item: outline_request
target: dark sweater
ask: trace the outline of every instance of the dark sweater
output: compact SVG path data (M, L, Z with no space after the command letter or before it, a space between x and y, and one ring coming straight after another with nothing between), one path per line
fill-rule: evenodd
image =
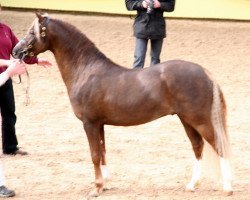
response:
M161 7L153 10L152 14L148 14L146 9L142 7L142 0L125 0L125 3L128 10L136 10L137 14L134 23L134 36L138 38L159 39L166 37L166 24L163 15L164 12L170 12L174 11L175 5L175 0L159 0Z

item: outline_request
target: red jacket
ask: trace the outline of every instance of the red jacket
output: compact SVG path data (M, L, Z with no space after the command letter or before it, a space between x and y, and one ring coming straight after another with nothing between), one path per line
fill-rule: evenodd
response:
M0 59L4 59L9 60L11 56L12 52L13 49L18 42L18 40L17 38L12 31L7 25L0 23ZM38 59L35 57L31 58L28 58L24 59L24 62L28 64L33 64L38 63ZM8 67L0 67L0 73L4 72L7 68Z

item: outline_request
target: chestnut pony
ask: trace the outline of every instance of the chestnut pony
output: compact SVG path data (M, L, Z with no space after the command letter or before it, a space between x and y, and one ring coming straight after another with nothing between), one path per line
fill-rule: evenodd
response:
M62 77L66 87L72 107L77 118L82 121L89 143L95 174L95 186L90 195L97 196L102 192L107 175L106 167L104 125L129 126L143 124L164 116L176 114L180 119L191 142L196 159L191 180L185 188L189 191L194 191L196 185L200 179L202 154L205 140L211 145L220 160L224 193L230 196L233 192L231 184L232 179L230 163L230 145L226 127L226 107L224 98L221 90L217 83L212 79L207 70L197 64L181 60L173 60L161 63L149 68L139 69L130 69L119 66L106 57L86 36L73 26L67 23L37 12L36 17L26 36L17 44L13 51L14 58L22 58L26 56L35 56L42 52L49 50L54 54Z

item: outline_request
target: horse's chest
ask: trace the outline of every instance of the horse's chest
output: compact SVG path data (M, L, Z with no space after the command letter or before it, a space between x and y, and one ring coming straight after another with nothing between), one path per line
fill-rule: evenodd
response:
M78 96L72 97L70 99L70 100L74 113L78 119L79 119L84 122L85 121L88 119L92 119L96 118L98 106L98 103L96 103L101 101L99 100L95 100L98 98L94 98L93 95L94 94L86 93L87 92L76 95Z

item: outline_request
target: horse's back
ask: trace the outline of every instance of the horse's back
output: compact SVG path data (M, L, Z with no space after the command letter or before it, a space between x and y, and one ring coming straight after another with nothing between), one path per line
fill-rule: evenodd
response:
M172 71L176 73L177 72L181 72L179 73L183 74L183 72L193 74L191 75L195 75L198 71L199 72L205 71L203 67L200 65L193 62L191 62L183 60L169 60L155 65L153 68L158 68L158 70L168 70L168 72Z

